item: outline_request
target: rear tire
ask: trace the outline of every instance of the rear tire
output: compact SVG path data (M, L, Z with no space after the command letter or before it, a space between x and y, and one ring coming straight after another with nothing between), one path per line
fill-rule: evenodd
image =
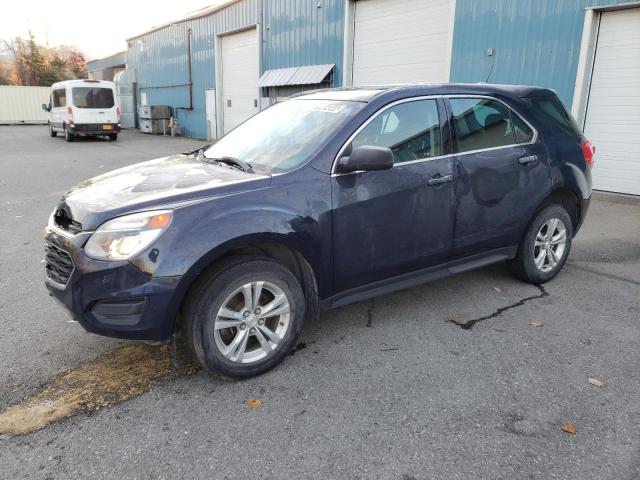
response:
M564 265L571 249L573 234L573 225L570 217L566 210L560 205L550 205L541 210L530 224L519 247L516 257L508 262L509 267L512 273L523 281L535 284L542 284L554 278L560 271Z
M291 350L297 341L305 319L305 299L301 286L293 273L280 264L266 257L243 256L230 259L204 275L192 289L187 299L183 319L183 337L197 359L209 373L236 378L245 378L261 374L277 366Z
M108 135L109 141L117 141L118 134L117 133L115 134L110 134Z
M57 137L57 132L54 131L50 123L48 125L49 129L49 133L50 137Z
M64 130L65 140L68 142L73 142L75 139L75 135L69 132L68 128L65 128Z

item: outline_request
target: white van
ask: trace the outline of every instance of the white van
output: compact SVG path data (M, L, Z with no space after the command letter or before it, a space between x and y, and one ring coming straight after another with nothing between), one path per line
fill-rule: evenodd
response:
M49 104L43 104L42 108L49 113L49 132L51 137L56 137L58 133L62 133L68 142L73 141L75 137L80 135L89 136L107 136L111 141L115 141L120 130L120 111L115 86L113 82L98 80L69 80L52 84Z

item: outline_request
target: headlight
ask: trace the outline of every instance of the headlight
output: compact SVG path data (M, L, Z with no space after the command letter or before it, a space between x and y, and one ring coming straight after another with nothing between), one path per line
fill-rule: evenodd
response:
M87 255L95 259L104 260L125 260L140 252L157 239L162 232L168 228L172 218L172 211L167 210L138 213L115 218L104 223L92 234L84 248Z

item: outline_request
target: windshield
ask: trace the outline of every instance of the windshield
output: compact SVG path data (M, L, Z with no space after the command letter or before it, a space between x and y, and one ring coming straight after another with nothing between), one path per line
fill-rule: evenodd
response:
M110 88L88 87L74 87L72 90L73 105L78 108L112 108L114 105L114 101L113 90Z
M277 173L290 170L301 165L355 113L365 105L357 102L317 100L306 100L300 99L278 103L255 115L205 150L204 157L212 159L226 157L232 157L248 163L256 170L271 173Z

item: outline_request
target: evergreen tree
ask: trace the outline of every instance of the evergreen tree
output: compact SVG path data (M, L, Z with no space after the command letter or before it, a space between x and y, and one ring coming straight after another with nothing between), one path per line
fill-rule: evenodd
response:
M29 81L30 85L41 86L47 86L42 81L44 80L45 68L45 64L44 59L40 51L40 48L35 41L34 35L29 31L29 36L28 49L26 55L25 62L27 66L29 77Z

